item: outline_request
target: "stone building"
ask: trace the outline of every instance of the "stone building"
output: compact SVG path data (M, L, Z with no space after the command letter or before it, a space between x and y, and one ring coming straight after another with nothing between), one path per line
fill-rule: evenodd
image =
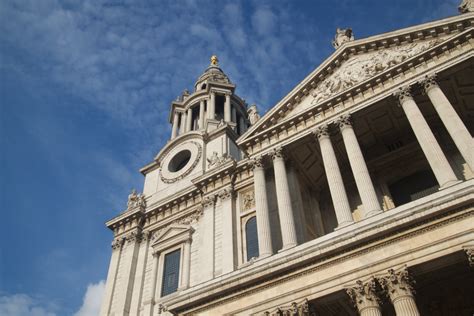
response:
M101 315L398 315L472 315L474 310L474 202L474 17L472 1L463 1L457 16L362 39L354 39L351 29L338 29L333 44L335 52L261 118L255 105L249 106L236 93L236 86L221 69L216 56L196 82L192 92L185 91L171 106L169 121L172 126L171 138L153 161L140 170L145 177L143 193L131 192L127 209L106 224L114 233L111 258Z

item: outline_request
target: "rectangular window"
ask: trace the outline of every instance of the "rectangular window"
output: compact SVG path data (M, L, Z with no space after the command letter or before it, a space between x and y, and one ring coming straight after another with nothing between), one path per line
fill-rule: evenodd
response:
M172 293L176 292L178 288L179 279L180 257L180 251L179 249L165 255L164 264L162 286L161 296L165 296Z

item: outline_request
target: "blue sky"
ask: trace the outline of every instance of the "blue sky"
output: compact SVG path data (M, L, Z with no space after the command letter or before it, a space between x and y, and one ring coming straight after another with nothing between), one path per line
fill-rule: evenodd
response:
M170 102L186 88L191 90L194 82L208 65L210 55L217 54L222 68L237 86L237 93L250 103L256 103L262 113L272 106L335 50L330 46L336 27L352 27L357 39L457 14L458 0L425 0L376 1L362 0L321 1L116 1L3 0L0 4L0 195L1 215L0 244L0 314L21 315L94 315L97 311L108 266L112 234L103 224L125 208L127 195L132 187L142 189L143 179L137 170L150 161L167 140L170 133L167 117Z

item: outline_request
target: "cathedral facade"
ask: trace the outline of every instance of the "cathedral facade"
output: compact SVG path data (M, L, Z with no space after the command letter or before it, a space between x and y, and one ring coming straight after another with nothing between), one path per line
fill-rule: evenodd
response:
M457 16L362 39L354 39L351 29L338 29L333 44L335 52L264 115L260 116L255 105L249 105L236 94L236 86L220 67L216 55L196 82L192 92L185 91L171 106L169 122L172 126L171 137L152 162L140 169L145 179L142 193L133 192L129 195L127 209L106 223L114 234L111 257L101 315L398 315L472 315L474 311L474 143L474 10L472 1L463 1Z

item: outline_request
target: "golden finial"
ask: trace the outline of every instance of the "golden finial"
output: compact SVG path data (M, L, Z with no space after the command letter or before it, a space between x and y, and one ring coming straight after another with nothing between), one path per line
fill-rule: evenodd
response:
M212 55L210 59L211 65L216 66L218 65L218 59L216 55Z

